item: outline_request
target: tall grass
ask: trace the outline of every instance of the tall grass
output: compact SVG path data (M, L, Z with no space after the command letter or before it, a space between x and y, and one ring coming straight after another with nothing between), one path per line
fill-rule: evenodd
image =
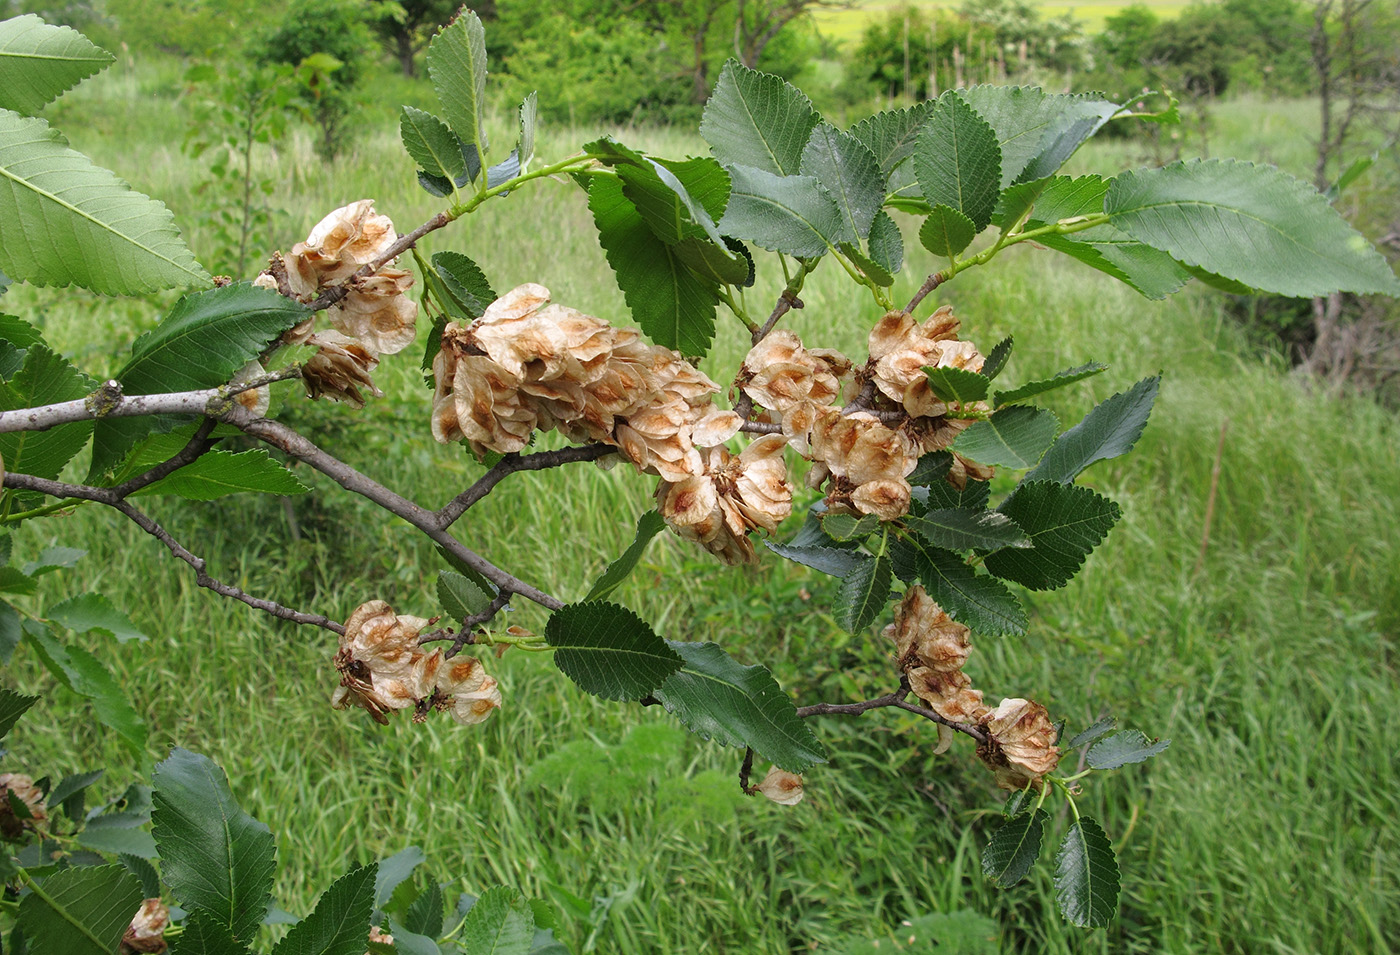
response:
M150 760L180 744L223 764L238 796L280 839L278 904L300 915L343 866L421 844L435 874L474 892L500 881L546 897L561 890L596 904L597 918L566 917L563 934L574 947L615 953L837 951L848 932L876 938L910 915L972 907L998 919L1006 952L1377 952L1400 945L1400 826L1394 636L1400 623L1400 439L1394 417L1366 401L1317 395L1224 322L1217 297L1197 290L1154 304L1047 251L1020 250L939 290L983 347L1013 332L1019 343L1005 378L1023 381L1093 358L1112 370L1049 402L1067 424L1108 394L1161 370L1165 382L1152 421L1133 455L1094 466L1085 480L1122 504L1125 517L1076 581L1057 593L1024 595L1035 616L1025 639L979 639L969 671L990 694L1033 696L1077 726L1106 711L1174 743L1162 758L1093 783L1083 800L1118 843L1125 885L1121 918L1105 932L1067 929L1055 913L1050 868L1008 893L987 886L977 861L1001 802L963 745L936 757L926 725L880 714L818 722L832 762L808 774L808 800L791 811L736 795L737 755L682 732L664 712L601 702L577 692L544 658L512 652L496 662L506 708L482 727L378 725L328 708L333 643L324 632L279 624L200 590L153 540L95 508L21 528L15 546L21 560L53 541L80 542L92 553L34 602L98 588L130 612L150 642L92 646L114 670L151 728ZM293 501L297 540L278 501L233 499L215 508L162 500L148 505L222 577L250 591L342 618L364 599L385 598L402 612L431 614L438 557L404 526L336 492ZM888 653L874 633L844 635L829 617L833 583L775 561L731 571L664 534L617 597L671 638L718 640L743 660L767 663L803 702L888 689ZM463 519L470 547L568 600L631 539L634 517L649 505L651 479L584 466L507 483ZM469 252L500 288L540 280L565 302L622 323L628 319L575 185L564 181L511 195L429 244ZM195 221L201 172L175 149L184 115L169 70L122 68L66 97L53 119L79 147ZM282 411L331 450L426 503L443 502L481 470L464 452L428 439L426 397L412 349L380 367L387 397L359 414L286 395ZM343 162L320 164L301 135L258 158L282 178L290 231L266 241L286 248L332 207L368 195L404 229L433 212L380 109ZM21 649L4 680L48 699L10 735L7 767L57 775L106 765L113 795L143 768ZM4 308L41 321L55 344L93 374L111 372L125 343L159 318L165 299L113 303L76 293L14 288ZM858 352L874 310L831 269L821 269L789 324L806 338ZM1277 138L1238 151L1296 157L1295 104L1248 104L1219 116L1263 115ZM625 140L671 155L703 154L704 143L676 131L620 131ZM722 340L706 369L726 381L742 352L738 324L721 316ZM1198 569L1217 436L1227 420L1214 519ZM911 258L896 299L934 266L905 224ZM586 134L553 130L541 152L560 154ZM1085 169L1122 160L1113 144L1080 160ZM545 616L526 604L510 620L538 630ZM772 301L778 277L763 273L753 301Z

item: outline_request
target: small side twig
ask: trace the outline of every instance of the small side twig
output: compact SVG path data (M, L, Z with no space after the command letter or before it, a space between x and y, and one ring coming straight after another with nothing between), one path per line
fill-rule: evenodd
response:
M929 275L923 284L917 291L902 311L906 314L910 314L922 301L928 295L949 278L946 272L941 271Z
M475 635L477 629L492 619L507 606L512 595L502 590L493 599L487 608L465 618L462 622L459 632L444 656L449 659L454 656L465 646L475 642Z
M874 709L889 707L895 707L915 714L968 736L982 744L987 742L987 733L975 725L948 720L930 709L906 702L907 687L902 686L900 690L873 699L847 704L818 703L796 708L798 716L804 718L822 715L848 715L857 716Z
M798 296L796 290L790 287L785 288L769 317L762 326L752 334L752 342L755 346L770 333L780 319L790 310L805 308L804 304Z
M440 528L446 530L471 507L483 498L508 475L519 472L544 470L571 463L596 460L618 450L614 447L600 443L577 446L525 455L514 453L506 455L473 484L434 514Z
M341 301L349 292L351 283L356 278L372 274L404 252L411 248L423 237L431 232L444 227L454 220L445 213L439 212L420 226L410 232L400 236L382 255L361 268L350 277L322 292L309 306L313 311L324 310Z

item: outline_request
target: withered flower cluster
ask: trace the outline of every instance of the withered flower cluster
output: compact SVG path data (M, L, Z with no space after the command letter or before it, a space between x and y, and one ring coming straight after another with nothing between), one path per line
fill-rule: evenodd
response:
M311 398L325 396L361 408L365 399L362 390L381 396L370 375L380 356L400 352L414 341L417 306L406 294L413 283L412 273L384 264L368 274L358 274L386 254L398 237L389 217L375 213L372 200L362 199L332 212L316 225L304 242L297 243L287 255L274 257L273 267L259 275L253 284L283 292L307 304L328 287L348 281L347 294L327 310L334 331L313 332L314 317L283 334L283 343L319 347L303 368L303 380ZM279 274L286 287L279 289Z
M957 339L959 324L946 305L921 325L903 311L888 312L868 335L869 361L860 369L839 353L828 349L806 349L797 335L785 330L772 333L749 352L737 380L750 399L766 410L769 421L778 421L790 446L815 463L807 477L809 487L827 486L826 508L833 512L872 514L884 521L894 520L908 512L912 490L906 479L922 454L947 448L962 429L988 410L984 402L954 407L936 398L923 371L924 367L953 367L980 372L984 360L972 343ZM990 470L958 458L949 479L964 484L968 476L989 479ZM872 390L869 400L858 407L836 405L837 398L848 398L868 384Z
M414 722L421 722L431 710L448 711L457 722L467 724L483 722L503 701L495 679L488 675L478 658L465 654L446 661L440 648L427 652L419 645L419 635L431 622L422 618L395 614L386 602L374 599L360 606L347 620L334 661L342 682L333 695L332 706L340 710L353 705L365 708L377 722L387 723L390 710L412 709Z
M17 773L0 774L0 835L11 840L20 838L26 829L31 829L46 820L45 795L34 783L31 777ZM30 817L24 818L15 812L12 799L22 804L28 811Z
M975 689L962 669L970 653L970 630L947 615L918 584L908 588L893 621L883 633L896 644L896 665L906 674L911 689L931 709L946 720L979 726L986 732L987 742L978 747L978 757L992 770L1001 789L1020 790L1030 783L1039 789L1041 777L1055 768L1061 755L1055 744L1055 730L1043 705L1019 698L1004 699L995 710L984 705L982 691Z
M635 329L621 328L551 301L547 288L527 283L501 296L472 324L448 323L433 367L436 385L432 421L433 435L443 443L464 437L477 454L488 450L505 453L523 450L533 430L559 430L572 440L601 442L614 448L640 472L660 476L657 498L663 515L677 533L699 542L731 564L755 559L747 534L756 527L771 531L790 513L791 497L782 460L782 441L757 441L736 457L721 445L737 433L742 419L712 402L720 387L673 350L644 343Z
M158 955L168 949L164 934L170 923L169 908L157 897L144 900L124 933L119 946L119 955Z

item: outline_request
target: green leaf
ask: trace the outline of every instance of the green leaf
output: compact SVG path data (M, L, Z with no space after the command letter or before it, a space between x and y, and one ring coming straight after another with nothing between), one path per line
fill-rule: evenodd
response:
M0 108L31 115L82 80L99 72L115 59L111 54L91 43L86 37L69 27L49 25L36 15L26 14L0 22Z
M799 172L817 179L835 201L844 221L847 230L863 238L868 234L884 199L884 179L875 156L868 146L852 135L839 130L822 121L812 131L801 157Z
M0 383L0 411L16 410L83 398L93 390L93 383L64 359L42 344L33 344L27 349L23 366L8 382ZM0 433L0 456L7 471L28 474L47 479L56 479L64 465L86 444L93 428L92 422L74 422L43 431Z
M38 696L26 696L6 688L0 688L0 739L4 738L23 714L38 700Z
M999 408L1089 378L1106 370L1107 366L1096 362L1089 363L1062 371L1047 379L1029 382L1017 388L995 393L993 406Z
M826 760L824 749L766 667L741 665L715 643L668 643L684 660L683 666L654 693L669 712L677 716L693 733L727 746L747 746L786 771L797 773Z
M982 855L983 874L1003 888L1011 887L1024 879L1039 857L1047 814L1043 809L1016 815L1000 827L992 837Z
M1265 291L1294 296L1321 296L1336 291L1400 295L1400 283L1384 258L1314 188L1272 167L1230 160L1193 160L1155 169L1126 172L1115 179L1106 196L1104 208L1117 228L1185 263Z
M891 275L897 274L902 268L904 257L903 237L898 226L887 212L881 210L875 217L867 241L871 261L878 265Z
M133 754L143 758L147 737L147 728L128 701L121 687L102 663L83 647L62 645L41 626L26 630L26 635L48 670L68 688L92 701L98 721L116 731Z
M384 951L393 955L442 955L442 950L433 937L411 931L391 917L388 922L387 929L394 939L393 946L385 946ZM461 951L454 947L448 950L454 952ZM377 951L373 947L370 952Z
M1070 739L1062 748L1066 751L1072 750L1084 745L1090 743L1111 732L1116 728L1117 721L1116 717L1108 716L1097 721Z
M87 550L58 546L44 548L34 561L28 562L21 568L24 574L37 577L47 574L56 570L74 567L81 558L87 555Z
M993 216L993 222L999 225L1003 234L1007 234L1021 224L1023 219L1027 217L1043 193L1054 180L1048 177L1012 186L1003 191Z
M932 206L945 205L965 215L973 224L975 233L988 226L1000 192L1001 170L1001 152L993 128L955 93L950 91L935 102L922 126L913 160L914 169L924 199Z
M412 932L434 938L442 934L444 897L441 889L435 881L428 885L409 907L403 924Z
M919 235L921 244L933 254L951 259L966 248L975 237L977 231L971 219L947 205L934 205L932 214L926 219L920 229Z
M623 191L620 181L594 176L589 187L589 206L599 233L599 240L635 320L654 342L692 356L704 356L714 337L715 309L719 302L717 283L697 277L672 248L658 241Z
M935 394L943 401L952 403L967 404L985 399L989 390L990 380L981 374L953 367L924 367L924 371Z
M444 116L452 130L466 144L475 146L479 155L484 156L488 148L483 119L485 108L485 87L487 72L487 58L483 27L476 13L465 9L434 36L428 47L427 61L430 77Z
M476 901L466 916L460 937L460 945L472 955L528 955L534 934L534 920L532 911L525 897L517 890L503 886L495 886L486 890Z
M124 854L143 859L157 859L158 850L151 834L141 829L115 826L98 826L89 824L74 837L79 845L92 850L112 854Z
M1012 519L1026 532L1033 546L1025 550L1003 550L987 556L984 566L993 574L1035 590L1057 589L1067 583L1079 570L1087 556L1103 539L1121 513L1116 504L1088 488L1049 481L1031 481L1021 483L998 509Z
M1035 154L1017 177L1018 182L1027 182L1054 175L1083 142L1095 134L1120 109L1117 104L1100 98L1094 93L1048 96L1059 111L1039 143Z
M764 540L765 546L781 557L812 568L829 575L844 578L856 568L861 560L861 556L847 550L821 546L785 544Z
M986 357L981 373L985 377L990 380L995 379L1004 368L1014 346L1014 336L1009 336L999 342Z
M951 469L953 458L951 452L943 450L926 453L920 457L915 468L906 478L907 483L913 486L927 486L945 477Z
M1060 848L1057 861L1056 890L1061 913L1069 923L1082 927L1096 927L1108 924L1116 913L1119 890L1119 872L1112 846L1099 824L1091 818L1085 816L1071 826Z
M1002 158L1001 188L1005 189L1013 183L1030 181L1052 175L1075 149L1117 111L1117 105L1097 98L1092 94L1045 94L1040 88L981 85L957 92L995 131Z
M426 855L420 847L412 845L378 863L374 899L375 909L383 909L388 903L396 888L410 877L413 871L426 860Z
M119 859L122 865L135 875L141 883L143 896L147 898L154 898L160 895L161 891L158 873L153 865L146 859L128 854L120 854Z
M14 567L0 567L0 593L9 593L19 595L31 595L37 592L37 581Z
M0 109L0 267L15 279L45 286L77 285L102 294L129 295L211 282L208 274L194 259L165 205L137 192L110 172L92 164L86 157L68 147L66 140L42 119L25 117Z
M737 164L752 167L780 177L799 173L803 149L820 118L806 95L779 77L749 69L731 59L724 64L716 86L706 103L699 130L701 135L711 146L713 154L723 165Z
M156 328L134 341L132 356L116 377L128 396L210 388L222 385L282 333L311 314L304 305L266 289L240 283L184 296ZM97 422L89 481L95 481L114 469L136 441L153 432L167 432L188 421L188 416L166 415L157 417L108 418Z
M591 601L604 598L617 589L637 565L651 540L665 528L665 521L655 509L642 514L638 519L636 534L632 543L617 559L611 562L589 591L584 600Z
M1359 157L1355 160L1344 170L1327 190L1324 195L1329 202L1334 203L1346 189L1374 164L1379 155L1377 152L1370 155Z
M449 617L459 622L486 610L494 598L481 589L476 583L464 576L451 571L440 571L437 583L437 592L440 604L446 611Z
M718 228L726 234L749 241L771 251L782 252L801 258L817 257L844 242L856 242L857 236L849 228L835 202L814 177L799 175L781 177L753 167L737 165L728 167L731 177L730 201Z
M1116 394L1098 405L1077 424L1062 434L1036 467L1024 477L1024 481L1055 481L1068 484L1093 463L1123 455L1130 451L1141 435L1158 392L1161 376L1153 376L1139 382L1126 392Z
M849 132L868 147L877 160L887 185L896 168L905 163L915 152L920 128L932 107L932 103L921 103L910 107L877 113L852 126Z
M10 315L0 314L0 382L7 381L22 368L25 360L26 350L29 346L44 342L41 333L29 323ZM0 294L3 294L4 287L0 285Z
M957 508L928 510L923 516L906 516L903 520L904 524L934 546L953 551L977 550L995 550L1004 547L1030 547L1031 543L1022 530L1010 519L998 512L982 509Z
M275 868L275 843L269 828L251 817L237 805L222 769L209 758L175 747L169 758L155 766L153 804L154 836L160 852L164 880L182 907L204 913L240 942L253 937L268 906Z
M110 955L115 952L127 927L142 901L140 882L120 865L74 867L57 871L43 880L42 885L19 900L17 926L24 932L30 955Z
M955 553L930 545L913 535L892 539L891 555L900 579L921 581L929 595L947 612L960 622L981 633L995 636L1024 634L1028 620L1020 604L1003 583L992 577L979 574Z
M1190 273L1170 255L1136 240L1110 223L1066 235L1043 235L1037 240L1049 248L1070 256L1125 283L1150 299L1161 299L1179 289L1190 277ZM1092 175L1077 178L1057 177L1047 179L1027 228L1037 228L1063 220L1102 213L1105 198L1112 181Z
M888 599L892 582L892 568L888 556L864 559L843 579L835 607L837 623L854 634L864 629L879 615Z
M47 607L44 616L53 622L79 633L84 633L95 630L116 638L123 643L133 639L146 641L147 635L138 629L126 614L114 606L107 597L99 593L84 593Z
M516 152L522 172L528 169L528 165L534 155L535 147L535 138L538 112L536 91L532 91L524 98L519 109L520 131Z
M888 288L893 284L893 275L882 266L874 262L868 257L856 246L848 242L842 242L839 249L860 272L881 287Z
M1031 808L1033 799L1038 795L1032 790L1028 788L1012 792L1007 798L1002 811L1004 816L1009 819L1017 816Z
M482 271L472 259L460 252L444 251L433 254L431 261L432 266L461 312L457 317L469 320L480 317L488 305L498 297Z
M951 449L968 458L986 465L1025 469L1033 467L1054 441L1059 429L1059 422L1054 414L1046 410L1024 406L1015 406L996 412L987 419L973 423L955 439Z
M408 154L425 173L435 177L454 180L466 172L461 142L447 124L431 113L406 105L401 108L400 127L401 140Z
M1087 752L1087 764L1095 770L1110 770L1129 764L1142 762L1166 750L1170 744L1170 740L1152 740L1138 730L1125 730L1095 743Z
M873 515L864 515L858 518L853 515L841 513L828 513L821 516L822 528L834 541L846 542L865 538L879 529L880 523L879 519Z
M322 894L311 914L291 928L286 935L272 950L272 955L360 955L365 949L373 904L377 864L353 867Z
M170 955L248 955L249 949L232 938L226 929L204 913L193 912L182 922L182 933L171 941Z
M161 480L141 490L137 494L172 494L187 500L208 501L239 493L259 493L290 496L309 492L310 488L299 481L292 472L262 449L251 449L243 452L210 451Z
M548 644L556 649L555 663L567 676L588 693L616 701L638 700L652 692L680 667L682 660L648 625L627 608L604 602L572 604L554 612L546 626L545 637Z

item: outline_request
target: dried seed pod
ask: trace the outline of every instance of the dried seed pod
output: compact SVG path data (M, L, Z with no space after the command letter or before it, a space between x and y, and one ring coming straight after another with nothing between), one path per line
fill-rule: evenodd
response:
M165 930L169 927L170 919L168 907L158 898L148 898L143 901L122 937L119 948L120 955L156 955L167 950L167 943L164 937Z
M475 724L485 720L502 705L502 696L496 680L488 675L480 660L470 655L461 655L447 662L437 673L434 704L437 709L449 712L456 721L463 724Z
M1040 788L1042 777L1057 766L1062 752L1055 746L1056 731L1045 708L1041 704L1022 699L1006 699L986 717L985 726L989 741L978 748L978 757L993 770L998 786L1003 789L1018 790L1030 785Z
M415 340L418 305L405 294L415 281L409 271L385 267L373 274L352 278L347 295L328 310L330 321L336 329L359 340L376 355L394 354L408 347Z
M771 767L762 781L755 787L756 791L772 801L781 805L792 806L801 802L804 795L802 777L783 770L775 765Z
M903 672L923 666L944 673L962 670L970 653L970 629L954 620L928 596L922 585L916 584L908 588L896 613L894 623L885 628L882 634L896 644L896 663Z
M45 821L47 817L44 805L44 795L28 775L16 773L0 774L0 835L11 840L19 839L25 831ZM11 797L22 803L28 811L30 818L23 818L15 812Z
M383 393L374 385L370 372L378 365L378 358L357 340L335 331L329 331L310 336L307 343L320 348L302 367L302 378L308 397L314 399L324 397L344 402L358 409L364 406L365 399L360 389L364 389L374 396L381 397Z

